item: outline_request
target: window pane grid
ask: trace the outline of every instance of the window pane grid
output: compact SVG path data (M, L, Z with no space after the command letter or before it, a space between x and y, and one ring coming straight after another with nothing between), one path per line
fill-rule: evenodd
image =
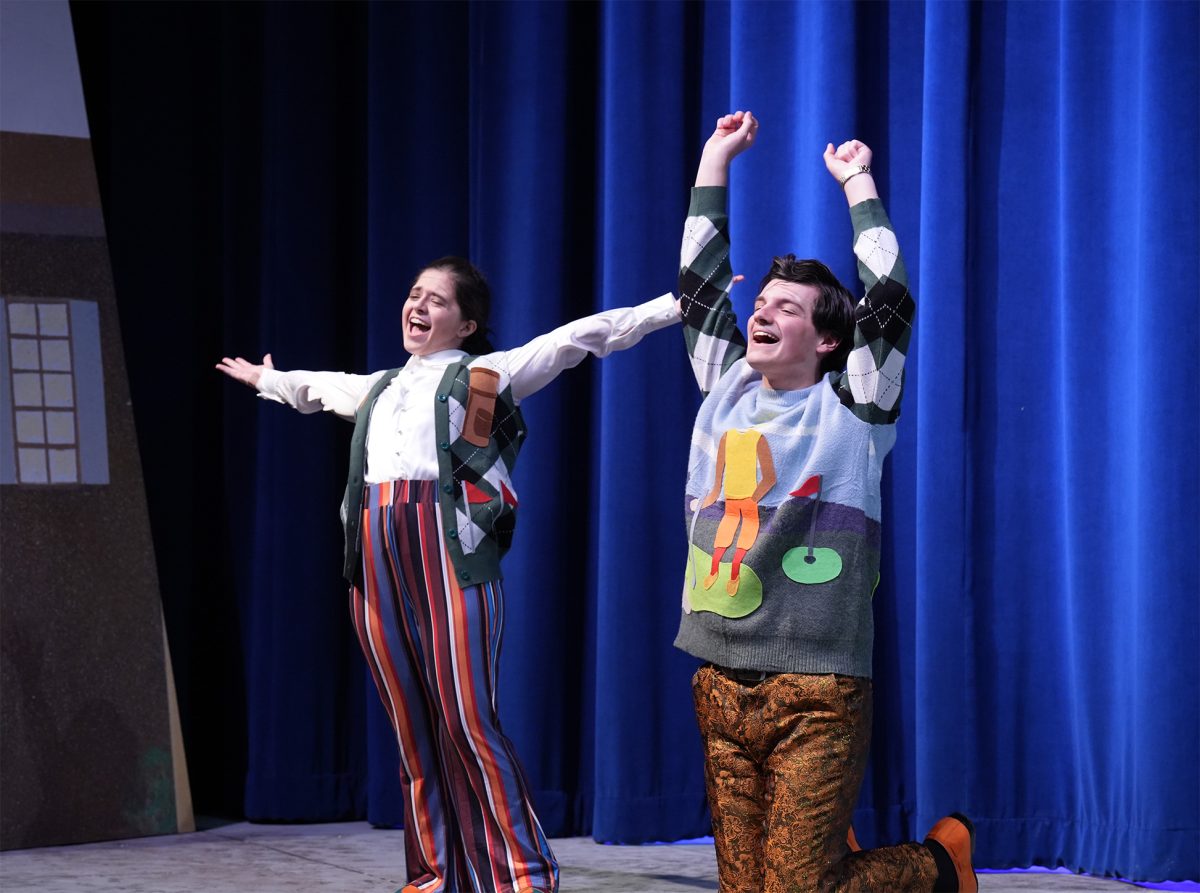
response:
M8 305L9 351L13 399L13 426L18 482L32 484L76 483L79 479L79 452L75 381L71 357L71 331L69 306L62 302L15 302Z

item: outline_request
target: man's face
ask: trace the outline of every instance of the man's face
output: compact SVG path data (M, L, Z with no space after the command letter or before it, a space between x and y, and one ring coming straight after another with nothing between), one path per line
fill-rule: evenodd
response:
M455 283L452 274L438 269L426 269L419 276L411 288L402 310L402 333L405 350L414 355L422 356L448 349L460 348L463 340L475 330L477 324L471 320L464 320L455 296Z
M755 310L749 321L748 332L747 363L755 370L761 373L769 386L776 389L792 389L806 387L818 381L821 359L837 346L836 339L817 331L812 322L812 311L820 293L816 286L771 279L755 300Z

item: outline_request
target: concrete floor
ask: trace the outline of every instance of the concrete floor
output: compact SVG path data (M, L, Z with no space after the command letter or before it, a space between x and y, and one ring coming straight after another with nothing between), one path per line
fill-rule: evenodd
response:
M41 893L76 893L81 890L132 893L355 893L392 893L403 885L402 832L374 829L365 822L314 825L283 825L229 824L189 834L0 853L0 891L37 891ZM552 841L561 866L561 893L692 893L717 890L714 852L710 843L633 847L598 845L589 838L569 838ZM1048 872L980 873L980 888L988 893L1008 891L1134 891L1139 887L1118 881Z

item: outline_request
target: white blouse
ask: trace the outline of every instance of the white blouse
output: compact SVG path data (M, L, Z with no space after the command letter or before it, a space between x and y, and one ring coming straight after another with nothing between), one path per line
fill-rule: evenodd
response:
M390 480L436 480L438 476L434 407L436 390L447 367L466 355L460 350L445 350L427 356L412 356L376 401L367 436L366 483L378 483ZM514 398L518 403L551 382L563 370L577 366L588 353L601 357L636 345L646 334L680 321L674 297L669 293L637 306L606 311L568 323L515 349L487 354L488 362L509 375ZM297 370L286 372L264 369L257 385L260 397L289 405L303 413L328 411L352 422L359 405L386 370L367 375Z

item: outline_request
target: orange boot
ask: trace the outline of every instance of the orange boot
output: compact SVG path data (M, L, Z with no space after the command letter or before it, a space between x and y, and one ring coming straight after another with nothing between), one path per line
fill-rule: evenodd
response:
M955 813L938 821L927 835L924 844L933 853L938 869L938 877L933 890L953 893L977 893L978 881L972 863L975 844L975 834L973 824L961 813Z
M860 852L862 849L857 840L854 831L853 826L848 826L846 841L849 852Z

